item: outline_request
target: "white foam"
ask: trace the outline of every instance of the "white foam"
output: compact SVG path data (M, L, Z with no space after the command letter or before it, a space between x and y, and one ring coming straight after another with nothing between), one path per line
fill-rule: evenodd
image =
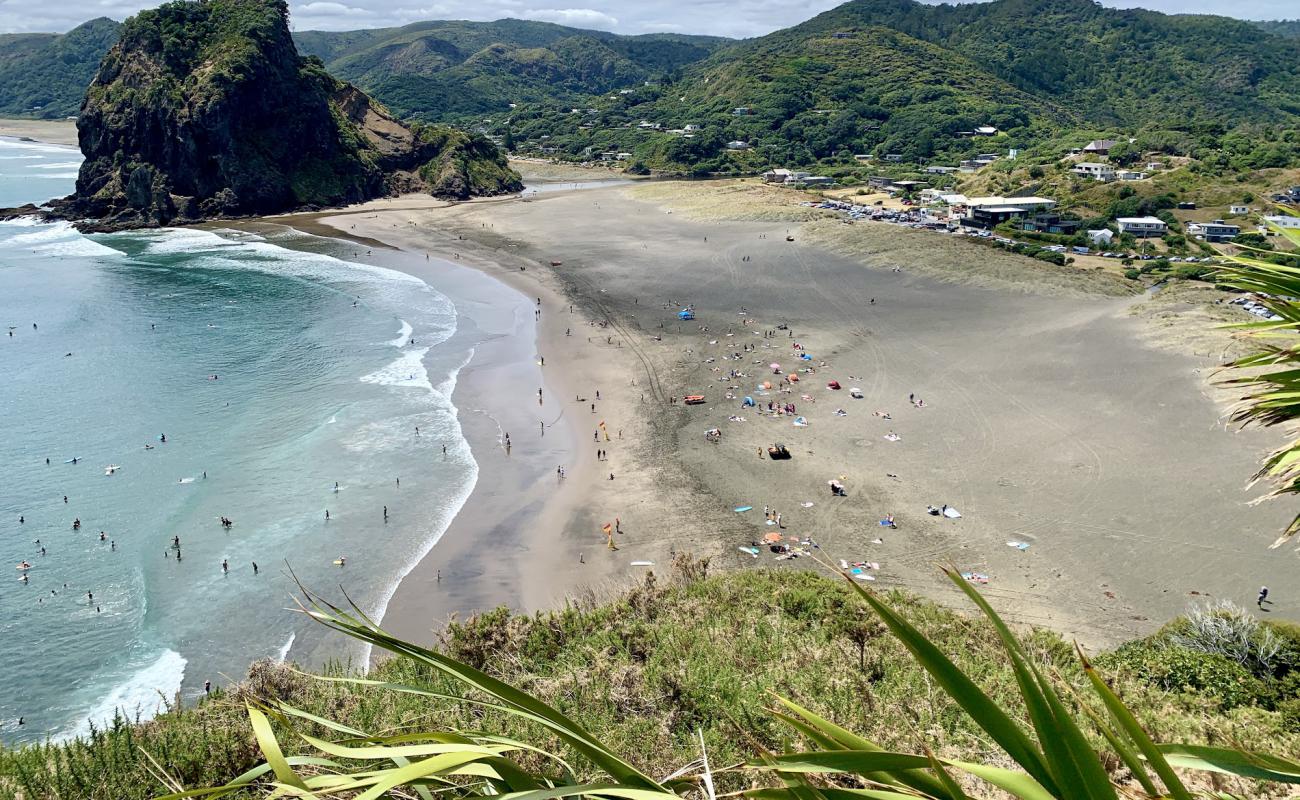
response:
M427 370L422 360L431 348L423 347L406 351L395 360L384 367L359 379L363 382L388 386L424 389L433 394L434 389L430 382Z
M399 335L388 343L392 346L399 347L403 347L410 339L413 329L411 325L404 319L400 321L401 327Z
M286 661L291 648L296 638L296 633L291 633L291 634L286 642L279 650L276 659L275 659L277 663L283 663Z
M156 715L181 688L187 662L180 654L168 648L154 661L136 672L128 679L114 688L103 698L69 731L57 738L64 740L88 735L92 724L101 728L111 723L116 712L133 721L138 715L141 719L149 719Z
M466 447L470 469L467 483L463 492L457 497L448 499L446 523L432 532L427 539L418 546L404 566L377 599L375 609L370 613L371 618L382 622L388 606L402 581L424 560L440 540L460 512L475 488L480 469L470 450ZM459 372L472 360L474 353L472 349L461 365L450 371L449 378L441 384L448 389L445 394L453 421L455 438L465 441L459 423L459 409L449 401L457 383ZM361 663L363 671L368 671L373 645L367 644L362 647Z
M43 255L74 256L80 257L121 256L121 252L93 241L82 234L68 222L44 223L26 219L9 221L10 226L30 229L30 232L15 234L4 239L4 243L24 250L31 250Z
M34 169L66 169L79 170L81 163L79 162L56 162L37 165L33 165Z

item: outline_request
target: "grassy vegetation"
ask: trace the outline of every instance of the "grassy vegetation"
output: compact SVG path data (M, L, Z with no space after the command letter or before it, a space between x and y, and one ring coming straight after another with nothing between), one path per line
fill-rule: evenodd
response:
M644 774L662 776L699 758L701 733L711 762L719 768L795 747L800 735L769 713L774 691L892 751L919 752L1013 767L1007 755L935 682L884 624L842 581L809 573L753 571L705 577L705 566L683 559L669 580L652 578L608 603L581 602L553 612L520 617L501 610L450 627L440 648L446 655L530 693L586 728L609 750L624 754ZM245 701L281 702L356 730L385 735L433 729L487 731L569 756L577 782L599 779L602 768L582 756L574 759L562 736L502 710L352 683L317 680L264 662L254 667L247 683L191 708L178 708L138 727L122 723L84 743L0 752L0 793L53 798L145 798L160 793L145 752L174 780L189 788L219 784L255 766L262 759L247 723ZM1278 754L1300 751L1300 731L1286 712L1243 701L1225 705L1220 696L1160 686L1136 671L1116 665L1113 685L1141 722L1160 737L1194 743L1265 742ZM989 620L969 618L899 592L883 598L1021 723L1029 721L1006 654ZM443 672L409 659L393 659L373 671L370 678L447 696L484 698ZM1023 639L1031 662L1082 692L1088 681L1067 643L1056 634L1034 630ZM272 716L272 726L291 757L316 751L292 730L330 738L338 733L308 720ZM1224 780L1223 787L1250 796L1268 796L1261 784L1236 778ZM719 775L719 791L746 788L753 776ZM536 754L520 759L527 768L553 770L550 760ZM1115 758L1103 763L1111 778L1127 780L1124 764ZM1283 630L1289 641L1300 651L1300 636ZM1105 744L1095 732L1087 734L1092 745Z

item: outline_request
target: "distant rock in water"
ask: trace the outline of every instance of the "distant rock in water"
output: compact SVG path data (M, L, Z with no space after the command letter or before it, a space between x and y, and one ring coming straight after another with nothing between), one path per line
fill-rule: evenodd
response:
M523 185L494 145L484 137L446 128L403 125L361 91L328 75L317 58L299 56L290 36L286 0L179 0L142 13L124 23L120 40L105 57L85 96L77 126L84 159L74 195L51 204L57 216L84 221L85 227L105 229L162 225L354 203L399 192L422 191L453 199L518 191Z

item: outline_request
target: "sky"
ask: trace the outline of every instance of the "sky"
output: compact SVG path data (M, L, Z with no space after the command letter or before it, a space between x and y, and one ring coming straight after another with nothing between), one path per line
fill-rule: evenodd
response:
M661 0L455 0L290 0L291 24L295 30L341 30L393 26L429 19L490 20L511 17L548 21L577 27L607 30L619 33L679 32L741 37L757 36L792 25L839 4L841 0ZM121 20L143 8L159 5L159 0L0 0L0 32L62 32L88 19L103 16ZM1209 13L1248 19L1300 18L1300 3L1296 0L1103 0L1103 4L1116 7L1141 7L1169 13Z

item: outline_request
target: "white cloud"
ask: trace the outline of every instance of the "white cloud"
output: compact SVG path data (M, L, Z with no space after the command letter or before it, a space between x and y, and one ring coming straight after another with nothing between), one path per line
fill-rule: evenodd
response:
M529 9L521 11L518 16L526 19L550 22L573 27L612 30L616 29L620 23L618 19L606 13L590 8L551 9Z

